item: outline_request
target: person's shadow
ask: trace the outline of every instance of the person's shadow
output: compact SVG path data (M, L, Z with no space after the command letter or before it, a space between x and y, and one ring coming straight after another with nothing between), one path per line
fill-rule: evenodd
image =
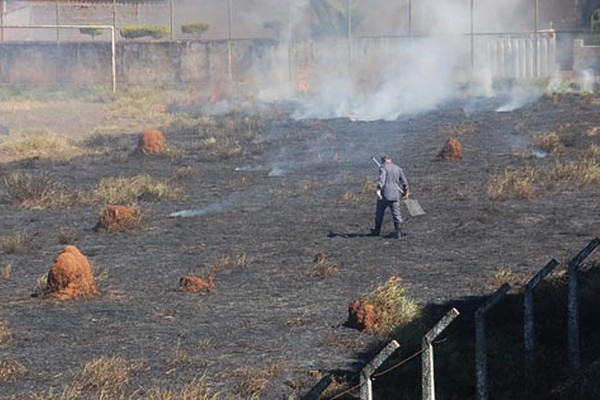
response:
M365 233L360 232L358 233L348 233L338 232L332 231L330 230L327 236L330 238L354 238L371 237L375 237L376 235L371 232Z

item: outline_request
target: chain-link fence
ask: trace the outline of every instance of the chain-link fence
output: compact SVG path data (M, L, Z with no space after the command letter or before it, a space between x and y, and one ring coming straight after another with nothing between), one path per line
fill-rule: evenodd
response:
M20 42L35 47L40 60L54 61L56 72L42 79L38 67L33 68L37 79L51 80L60 75L65 82L98 81L91 69L102 63L103 82L110 76L121 84L142 84L149 81L174 86L226 80L263 85L275 82L294 82L302 92L315 84L345 76L361 85L378 86L383 76L422 74L428 68L430 78L480 69L493 78L512 79L547 77L555 73L557 62L563 66L573 65L573 35L593 35L591 22L584 24L593 14L593 0L583 3L554 0L537 1L519 0L457 0L450 2L431 0L263 0L114 0L78 2L71 0L0 0L0 31L2 63L0 80L8 82L26 82L24 65L36 65ZM65 57L58 60L55 42L60 44ZM78 69L74 72L65 69L67 61ZM588 57L585 65L595 68L595 61Z
M594 11L600 1L568 2L557 0L536 1L514 0L503 2L488 0L459 0L451 2L433 2L429 0L405 0L393 2L386 0L154 0L141 1L127 0L84 1L78 2L70 0L22 1L1 0L3 41L42 40L111 40L107 32L94 34L71 30L50 29L41 31L7 27L14 26L43 25L113 25L119 33L126 27L137 26L162 27L160 39L173 40L206 39L214 40L233 39L285 39L332 35L361 37L436 34L473 34L532 31L539 29L552 29L559 31L590 30ZM185 27L202 21L207 29L193 30ZM117 40L124 38L117 33Z

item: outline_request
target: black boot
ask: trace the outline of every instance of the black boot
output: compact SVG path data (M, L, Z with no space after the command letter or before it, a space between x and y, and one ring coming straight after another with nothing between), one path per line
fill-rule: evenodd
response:
M402 238L401 237L401 231L399 226L396 226L395 229L395 231L393 235L393 238L398 239Z
M376 229L371 229L370 234L371 232L371 236L380 236L380 229L374 228Z

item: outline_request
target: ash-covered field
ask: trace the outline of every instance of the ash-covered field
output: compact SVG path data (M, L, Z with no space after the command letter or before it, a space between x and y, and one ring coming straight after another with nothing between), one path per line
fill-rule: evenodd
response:
M585 151L598 169L600 137L599 97L595 95L549 95L509 112L496 112L510 100L501 98L465 98L428 112L387 121L361 121L346 118L291 120L283 109L260 111L258 116L241 112L206 117L226 128L241 118L259 118L252 134L243 134L226 142L239 150L215 156L210 134L170 122L160 126L173 152L165 156L141 156L133 154L139 136L134 128L120 134L79 136L80 144L94 152L56 159L50 154L21 158L5 151L1 172L4 177L14 172L47 178L91 193L102 178L147 175L165 180L185 194L173 199L139 199L142 220L134 229L113 233L94 230L103 204L93 202L69 207L27 208L10 200L5 184L0 212L0 268L1 366L19 365L17 373L0 373L1 398L61 398L81 375L84 364L105 357L119 357L135 366L114 397L102 397L98 380L80 388L79 398L141 398L157 388L179 391L197 376L223 397L250 398L252 393L263 399L301 398L324 374L333 371L358 372L382 339L345 326L349 304L396 274L401 277L408 296L423 306L435 304L441 307L467 297L486 296L498 288L493 278L502 267L517 275L531 276L553 257L563 264L600 233L599 179L584 184L556 176L554 184L537 180L532 199L492 199L487 191L491 176L527 167L550 170L558 163L578 162ZM405 209L402 240L368 236L374 221L376 168L371 159L388 153L405 171L414 195L427 214L412 218ZM64 301L30 297L66 243L74 244L91 260L99 292L95 298ZM204 275L213 271L215 288L206 294L177 291L180 277L190 274ZM464 159L448 162L436 159L450 135L461 141ZM336 270L329 274L315 274L315 255L325 253ZM540 139L554 131L559 137L556 149ZM392 231L391 216L386 214L384 234ZM16 124L6 117L4 123L9 129ZM20 236L19 246L9 241ZM182 217L181 210L193 210Z

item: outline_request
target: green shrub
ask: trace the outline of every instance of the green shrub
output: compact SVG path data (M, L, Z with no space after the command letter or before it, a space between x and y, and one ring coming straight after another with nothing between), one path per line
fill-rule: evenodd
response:
M170 29L165 26L160 26L144 25L142 26L126 26L121 29L120 33L122 37L128 39L132 39L144 37L151 37L157 39L164 38L170 34Z
M92 27L88 28L81 28L79 29L80 33L84 35L88 35L92 37L93 40L96 36L98 36L102 34L104 29L102 28L95 28Z
M211 27L209 23L204 21L195 21L186 23L181 26L182 33L190 34L197 37L201 36L204 32L208 31Z

